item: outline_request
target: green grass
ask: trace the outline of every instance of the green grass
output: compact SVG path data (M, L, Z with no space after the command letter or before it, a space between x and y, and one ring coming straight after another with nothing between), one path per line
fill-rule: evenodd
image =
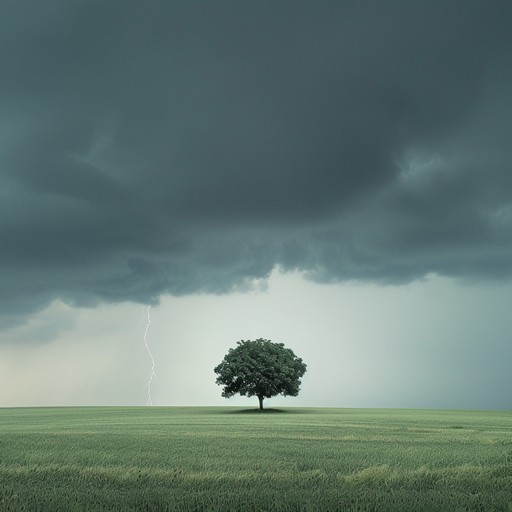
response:
M285 409L279 414L253 413L234 408L40 408L0 409L0 511L248 511L495 511L512 511L512 412L334 409Z

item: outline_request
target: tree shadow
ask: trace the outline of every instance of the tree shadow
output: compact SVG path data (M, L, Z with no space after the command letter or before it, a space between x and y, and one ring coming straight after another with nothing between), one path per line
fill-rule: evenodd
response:
M301 409L289 409L269 408L265 408L261 411L258 407L253 409L237 409L235 410L231 409L222 411L218 411L222 414L247 415L253 414L257 415L268 414L293 414L302 413L305 411Z

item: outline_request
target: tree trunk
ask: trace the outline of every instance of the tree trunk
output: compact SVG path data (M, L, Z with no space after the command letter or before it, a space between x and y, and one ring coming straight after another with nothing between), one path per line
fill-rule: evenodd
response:
M264 397L260 395L258 396L259 404L259 410L262 411L263 409L263 401Z

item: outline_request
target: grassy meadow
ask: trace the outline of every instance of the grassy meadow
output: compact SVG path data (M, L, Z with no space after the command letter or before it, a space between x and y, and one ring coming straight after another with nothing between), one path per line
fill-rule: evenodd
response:
M0 511L314 511L512 511L512 412L339 409L287 409L263 414L234 408L113 407L109 408L0 408Z

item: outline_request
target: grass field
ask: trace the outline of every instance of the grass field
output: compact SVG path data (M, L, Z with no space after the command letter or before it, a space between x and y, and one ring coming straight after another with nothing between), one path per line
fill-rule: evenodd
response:
M0 511L207 511L426 511L512 511L512 412L334 409L290 409L262 414L233 408L40 408L0 409Z

